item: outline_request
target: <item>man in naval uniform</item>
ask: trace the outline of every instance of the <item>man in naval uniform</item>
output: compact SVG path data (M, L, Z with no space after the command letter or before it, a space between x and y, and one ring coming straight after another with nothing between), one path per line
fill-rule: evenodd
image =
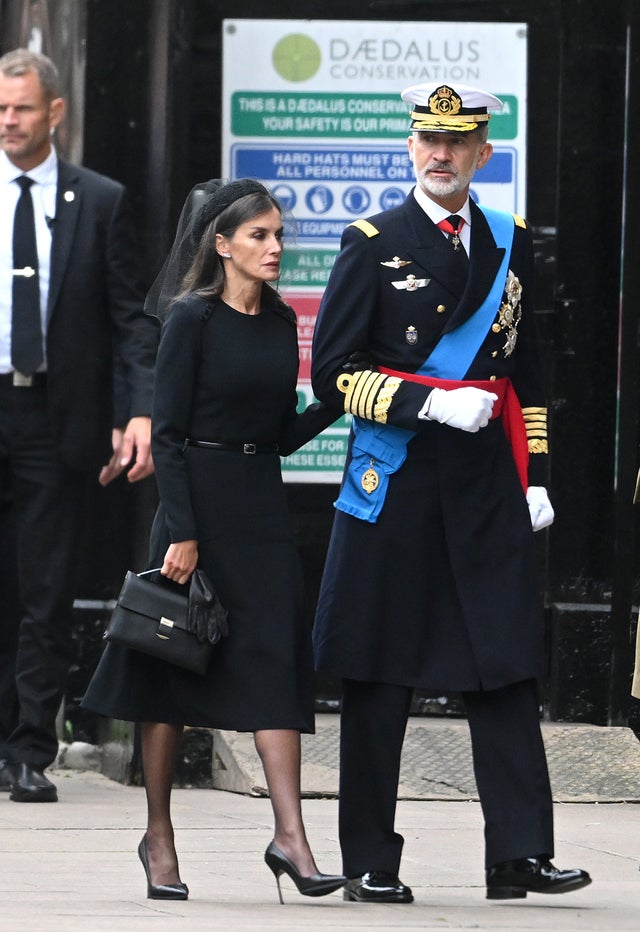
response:
M402 205L347 227L319 312L313 347L312 381L316 397L353 415L353 430L316 615L314 641L318 670L342 677L339 826L346 900L407 903L414 897L398 877L403 841L394 828L401 750L414 687L462 693L471 734L475 774L485 822L486 893L491 899L573 891L591 882L585 870L559 870L550 862L554 852L552 800L540 727L537 681L543 670L543 615L537 580L533 532L551 524L554 514L544 486L547 412L537 351L532 301L532 242L524 219L476 205L468 196L471 178L493 155L488 136L489 111L502 108L499 99L474 88L432 84L409 87L401 96L412 107L408 149L418 183Z

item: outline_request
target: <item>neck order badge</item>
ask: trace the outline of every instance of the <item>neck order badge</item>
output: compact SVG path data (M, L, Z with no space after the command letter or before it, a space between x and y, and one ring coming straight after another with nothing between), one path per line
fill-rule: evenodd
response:
M451 215L444 219L437 224L438 228L447 233L449 242L452 244L454 251L460 250L461 242L459 234L465 222L461 216L457 215Z

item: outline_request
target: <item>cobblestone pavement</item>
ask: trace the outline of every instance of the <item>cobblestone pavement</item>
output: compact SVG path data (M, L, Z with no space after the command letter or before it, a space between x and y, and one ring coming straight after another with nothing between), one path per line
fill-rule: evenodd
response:
M640 743L630 728L552 723L543 723L543 731L555 801L561 802L640 802ZM404 745L399 790L400 799L436 800L440 799L475 800L477 796L472 766L470 740L466 721L426 717L410 718ZM307 795L336 796L339 735L338 716L326 714L316 716L317 735L303 737L303 790ZM214 746L220 758L220 767L216 779L216 786L260 795L265 792L262 770L250 736L226 732L215 732Z

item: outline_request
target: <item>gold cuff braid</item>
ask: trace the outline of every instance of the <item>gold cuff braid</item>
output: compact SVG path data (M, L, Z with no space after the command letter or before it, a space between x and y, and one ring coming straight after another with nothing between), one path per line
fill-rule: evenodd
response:
M350 374L344 373L340 374L336 382L337 388L345 395L344 406L345 412L367 420L372 420L378 423L386 423L390 406L395 393L402 382L400 378L389 376L369 370L365 370Z
M547 440L534 439L530 439L528 442L528 449L530 454L548 453L548 444Z
M530 454L544 453L548 453L547 428L547 407L527 407L522 409L522 413L524 418L528 443L528 449Z

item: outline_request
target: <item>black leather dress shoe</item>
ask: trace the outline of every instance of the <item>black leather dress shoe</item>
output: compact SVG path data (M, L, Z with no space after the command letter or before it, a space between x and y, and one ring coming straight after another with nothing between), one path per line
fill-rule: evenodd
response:
M402 884L397 875L383 871L372 871L366 873L361 877L348 879L343 889L343 900L348 901L388 903L413 903L413 896L410 888Z
M0 761L0 792L9 792L12 788L14 780L12 766L5 758Z
M570 892L589 885L591 881L589 874L581 869L560 870L555 867L547 857L536 857L509 861L491 867L486 871L487 899L525 898L528 892L555 894Z
M44 776L43 772L23 763L13 765L14 779L10 799L17 802L54 802L58 800L56 786Z

